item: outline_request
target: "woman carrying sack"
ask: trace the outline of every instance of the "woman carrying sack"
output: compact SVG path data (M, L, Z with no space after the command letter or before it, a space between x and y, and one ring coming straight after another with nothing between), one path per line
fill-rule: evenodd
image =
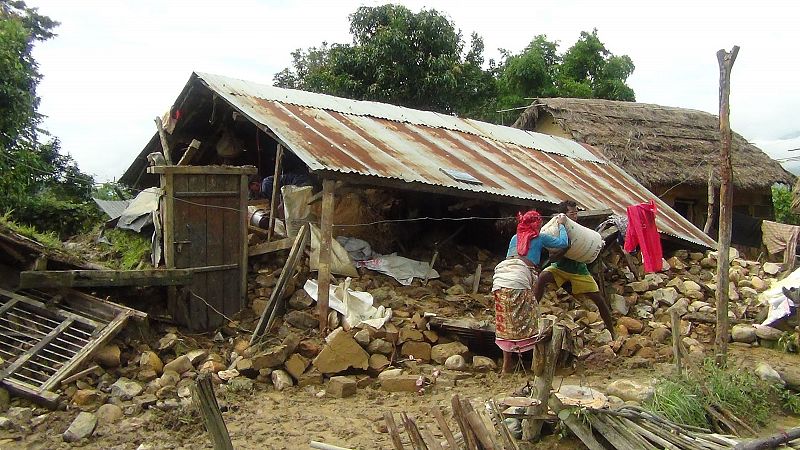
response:
M511 372L511 353L521 353L533 349L537 332L538 308L532 289L536 282L543 247L565 249L569 244L566 229L564 225L565 218L563 214L558 216L559 236L539 235L543 220L537 211L533 210L518 214L517 232L510 241L506 259L497 265L494 272L492 289L495 305L496 343L503 352L503 362L502 373Z

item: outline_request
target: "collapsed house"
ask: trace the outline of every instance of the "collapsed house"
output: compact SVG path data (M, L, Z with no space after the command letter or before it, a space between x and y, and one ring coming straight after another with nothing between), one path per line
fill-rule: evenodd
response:
M205 256L214 240L208 220L229 215L216 204L202 212L197 200L210 199L224 190L202 175L216 171L234 173L235 167L254 166L255 181L270 175L303 174L322 190L322 205L310 216L319 221L322 235L366 237L377 239L384 221L400 220L409 222L391 230L407 236L405 242L392 235L372 245L387 253L414 242L423 248L425 236L435 233L438 226L446 237L465 222L473 235L485 240L495 232L479 220L456 222L433 220L421 226L422 219L507 217L524 208L537 208L548 213L563 199L574 199L585 214L606 217L610 214L625 215L627 206L654 200L660 209L658 227L666 238L692 248L709 248L715 245L710 238L593 147L558 137L435 113L268 86L210 74L194 73L163 120L164 135L155 134L119 181L139 189L166 183L165 173L175 171L192 175L179 187L170 188L176 204L196 203L184 215L195 213L204 225L192 228L198 234L194 238L174 236L165 240L165 256L182 247ZM215 283L195 277L185 323L197 329L209 329L221 323L220 311L232 312L243 305L244 290L238 292L239 299L218 300L206 289ZM380 200L358 205L356 214L347 214L341 206L349 196L370 193ZM149 157L167 147L166 161L178 161L177 166L149 166ZM320 287L327 282L328 273L320 274ZM275 244L272 248L289 248L291 238L283 246ZM226 207L235 211L235 199ZM167 267L176 266L167 256ZM178 234L189 226L174 228ZM225 302L236 303L229 310Z
M710 170L717 171L719 148L719 129L717 116L702 111L648 104L598 99L554 98L536 98L512 125L518 128L571 139L589 144L694 224L702 228L706 220L708 207L708 189ZM772 220L774 216L770 186L776 183L792 184L794 177L761 150L736 133L732 133L731 155L733 167L734 201L733 212L747 216ZM714 181L717 193L714 198L718 206L719 176Z

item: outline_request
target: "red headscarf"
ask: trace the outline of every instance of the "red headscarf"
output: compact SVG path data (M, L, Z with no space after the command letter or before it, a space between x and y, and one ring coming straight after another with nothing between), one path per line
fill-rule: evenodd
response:
M533 209L524 213L518 213L517 216L518 221L517 230L517 253L521 256L526 256L530 247L530 241L539 236L541 225L542 227L542 219L539 213Z

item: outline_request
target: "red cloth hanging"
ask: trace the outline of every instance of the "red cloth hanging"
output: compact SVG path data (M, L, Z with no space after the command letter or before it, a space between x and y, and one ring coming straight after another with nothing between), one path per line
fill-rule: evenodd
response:
M655 221L655 217L657 208L653 200L648 203L644 203L627 207L627 214L629 222L625 238L624 249L628 252L632 252L637 246L641 249L645 272L657 272L662 270L662 253L661 239Z

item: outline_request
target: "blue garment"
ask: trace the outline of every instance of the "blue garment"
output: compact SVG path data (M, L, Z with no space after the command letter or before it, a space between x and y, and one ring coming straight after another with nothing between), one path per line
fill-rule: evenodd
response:
M280 174L278 189L286 185L306 186L311 184L312 182L311 178L306 174L292 173ZM274 180L274 176L268 176L263 179L261 183L261 197L267 199L271 198Z
M550 235L541 234L537 237L531 240L529 250L526 256L528 260L537 265L540 265L542 249L546 247L549 248L567 248L569 243L567 233L563 224L559 226L559 237L554 237ZM511 238L506 257L517 256L517 236L516 234Z

